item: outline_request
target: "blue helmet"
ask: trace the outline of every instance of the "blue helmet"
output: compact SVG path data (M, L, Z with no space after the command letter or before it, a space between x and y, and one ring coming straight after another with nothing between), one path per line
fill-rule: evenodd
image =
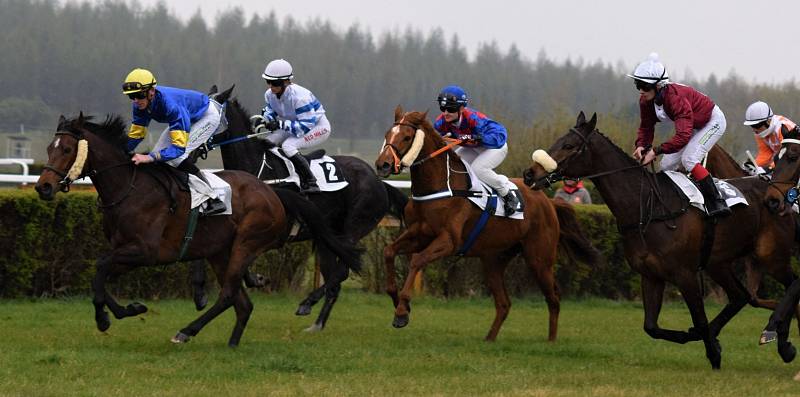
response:
M440 106L454 105L465 106L468 102L468 97L466 91L460 87L455 85L451 85L443 88L438 95L437 100Z

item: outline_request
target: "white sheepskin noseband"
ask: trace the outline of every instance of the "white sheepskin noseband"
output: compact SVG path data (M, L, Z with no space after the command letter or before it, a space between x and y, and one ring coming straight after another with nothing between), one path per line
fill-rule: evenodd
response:
M81 174L86 160L88 155L88 141L84 139L78 140L78 147L75 161L70 169L67 173L66 177L71 181L73 181L78 178Z
M532 153L532 160L537 163L541 165L548 173L555 171L557 167L557 163L545 150L539 149Z

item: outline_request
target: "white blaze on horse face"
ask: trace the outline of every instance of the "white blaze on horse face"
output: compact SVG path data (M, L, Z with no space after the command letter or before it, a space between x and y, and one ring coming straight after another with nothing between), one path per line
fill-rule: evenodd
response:
M550 173L556 170L557 166L557 162L545 151L540 148L532 153L532 160L540 165L544 168L546 172Z
M788 148L784 147L779 151L778 158L779 159L781 159L787 150L787 149Z
M59 146L60 141L60 137L58 137L54 140L53 145L53 147L56 148Z

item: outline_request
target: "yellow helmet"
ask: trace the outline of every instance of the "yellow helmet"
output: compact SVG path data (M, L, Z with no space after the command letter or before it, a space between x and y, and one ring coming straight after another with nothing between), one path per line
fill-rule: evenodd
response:
M151 88L156 86L156 80L153 74L146 69L136 68L128 74L122 86L123 94L130 94L149 90Z

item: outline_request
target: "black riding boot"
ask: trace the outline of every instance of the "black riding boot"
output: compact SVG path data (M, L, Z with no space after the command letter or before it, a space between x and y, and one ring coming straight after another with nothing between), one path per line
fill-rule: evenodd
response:
M503 198L504 204L505 217L509 217L513 215L519 205L519 201L514 192L510 190Z
M298 153L289 158L293 164L301 180L301 191L305 193L314 193L320 191L316 181L316 179L310 169L309 161L298 152Z
M225 212L227 208L224 203L218 198L208 199L205 205L206 205L203 215L208 216ZM199 178L211 188L211 185L200 170L194 163L187 159L182 162L177 168L185 171Z
M696 183L703 196L708 214L709 217L720 217L730 215L731 211L724 199L717 189L713 181L713 178L709 175Z

